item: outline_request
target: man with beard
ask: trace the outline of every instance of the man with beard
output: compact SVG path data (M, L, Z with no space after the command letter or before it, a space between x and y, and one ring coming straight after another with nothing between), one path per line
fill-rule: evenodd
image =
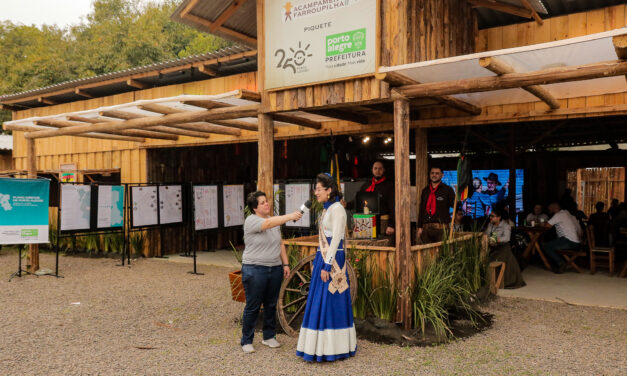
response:
M498 179L498 175L491 171L487 178L483 177L487 184L487 188L481 196L481 200L483 205L483 212L481 216L488 216L493 208L504 202L508 183L504 187L497 191L497 186L500 186L502 183Z
M429 174L430 183L422 190L419 211L417 226L417 231L418 238L422 244L437 242L442 240L443 233L451 221L449 212L451 207L453 207L456 198L454 190L442 182L443 170L439 167L431 167Z

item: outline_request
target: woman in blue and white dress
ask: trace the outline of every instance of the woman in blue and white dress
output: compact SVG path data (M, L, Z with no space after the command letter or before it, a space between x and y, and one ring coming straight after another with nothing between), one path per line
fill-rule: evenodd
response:
M314 260L311 281L302 325L297 346L297 355L308 361L333 361L354 356L356 351L356 332L354 326L350 288L335 290L334 285L330 288L332 268L335 264L335 271L342 270L341 276L333 280L336 282L342 279L345 284L348 280L345 267L346 255L344 249L344 240L346 221L346 211L339 201L342 196L338 189L337 184L329 174L319 174L316 179L315 195L319 203L323 203L324 209L320 227L320 246Z

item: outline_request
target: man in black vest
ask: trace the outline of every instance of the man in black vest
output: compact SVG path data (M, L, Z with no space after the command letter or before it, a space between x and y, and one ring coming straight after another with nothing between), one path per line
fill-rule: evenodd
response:
M419 211L417 226L418 231L417 233L419 241L423 244L437 242L442 240L443 233L447 228L451 221L449 210L454 204L456 198L454 190L442 182L443 170L439 167L431 167L429 174L430 184L422 190Z

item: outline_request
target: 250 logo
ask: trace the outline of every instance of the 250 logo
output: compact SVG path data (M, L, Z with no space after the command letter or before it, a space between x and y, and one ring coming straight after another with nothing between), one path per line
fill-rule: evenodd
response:
M307 52L311 44L309 44L304 48L302 48L302 42L298 42L298 48L296 49L290 47L287 52L282 48L275 51L274 57L280 57L276 68L287 70L288 69L292 69L293 73L296 73L299 68L303 66L307 58L313 55Z

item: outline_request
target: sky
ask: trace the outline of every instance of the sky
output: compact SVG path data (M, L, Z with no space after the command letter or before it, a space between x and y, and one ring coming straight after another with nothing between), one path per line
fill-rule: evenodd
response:
M81 21L81 16L85 21L85 16L90 12L92 0L0 0L0 21L10 21L15 24L33 25L40 26L43 24L51 25L55 24L63 28L69 25L79 24Z

